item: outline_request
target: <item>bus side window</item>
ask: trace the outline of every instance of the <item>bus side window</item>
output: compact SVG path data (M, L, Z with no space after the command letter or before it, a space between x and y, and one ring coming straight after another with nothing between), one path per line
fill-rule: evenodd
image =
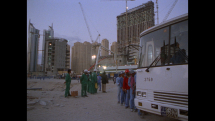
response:
M170 64L179 64L188 63L188 20L172 25L171 28L171 32L170 49Z

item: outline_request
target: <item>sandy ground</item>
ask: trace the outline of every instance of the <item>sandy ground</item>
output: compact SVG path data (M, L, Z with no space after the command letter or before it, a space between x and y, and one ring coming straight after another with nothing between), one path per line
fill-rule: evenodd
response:
M117 88L114 84L112 80L109 80L109 84L106 85L106 89L107 93L103 93L99 91L95 94L89 94L88 92L88 97L81 97L81 84L76 80L71 81L71 87L70 91L73 90L78 90L78 98L72 97L66 98L64 97L65 89L64 79L47 79L43 80L37 79L27 79L27 88L42 88L42 90L27 90L27 120L30 121L87 121L144 121L175 121L177 120L166 117L162 117L157 115L151 114L144 115L143 119L139 116L138 116L137 112L130 112L130 109L125 109L125 106L121 106L121 105L117 103Z

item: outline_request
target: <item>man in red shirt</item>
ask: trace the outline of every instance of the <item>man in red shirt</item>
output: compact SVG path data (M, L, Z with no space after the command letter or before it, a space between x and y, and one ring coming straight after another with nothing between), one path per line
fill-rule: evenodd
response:
M126 94L125 107L126 108L130 107L129 106L130 92L130 88L128 84L129 72L129 71L127 68L125 71L126 75L124 77L123 86L123 90L124 90Z

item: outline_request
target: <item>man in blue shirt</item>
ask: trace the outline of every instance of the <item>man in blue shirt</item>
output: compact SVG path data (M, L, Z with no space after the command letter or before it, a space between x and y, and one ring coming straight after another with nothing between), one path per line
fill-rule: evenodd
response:
M120 75L116 78L116 84L118 89L117 90L118 104L120 103L120 90L121 92L120 83L121 74L123 74L121 72L117 73Z
M121 107L123 104L123 102L125 102L126 95L124 91L123 90L123 79L124 81L123 77L124 79L124 74L125 74L122 70L121 72L122 74L121 75L119 83L120 83L120 87L121 99Z
M101 80L102 78L98 72L97 77L97 83L99 87L99 91L101 91ZM97 87L97 89L98 89L98 88Z

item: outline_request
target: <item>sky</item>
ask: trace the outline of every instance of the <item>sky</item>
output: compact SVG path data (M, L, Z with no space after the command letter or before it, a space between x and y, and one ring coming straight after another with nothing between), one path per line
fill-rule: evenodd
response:
M104 39L108 39L110 44L109 45L110 48L112 42L117 41L117 16L126 11L126 4L125 0L27 0L27 33L30 19L35 28L40 30L40 34L42 35L45 28L47 31L53 22L54 37L64 38L70 41L67 43L72 47L76 41L82 42L86 41L91 42L90 36L87 28L79 2L81 3L85 14L92 38L95 41L99 33L100 35L100 42ZM183 14L188 13L188 0L178 0L178 1L168 17L167 20ZM161 23L171 7L175 0L158 0L159 23ZM130 9L140 5L149 1L154 1L154 11L157 11L156 6L156 0L136 0L134 1L128 1L127 3L128 9ZM40 36L39 50L42 50L42 46L43 36ZM39 51L38 64L41 64L42 51ZM157 23L157 14L155 14L155 26ZM28 32L26 41L28 41Z

